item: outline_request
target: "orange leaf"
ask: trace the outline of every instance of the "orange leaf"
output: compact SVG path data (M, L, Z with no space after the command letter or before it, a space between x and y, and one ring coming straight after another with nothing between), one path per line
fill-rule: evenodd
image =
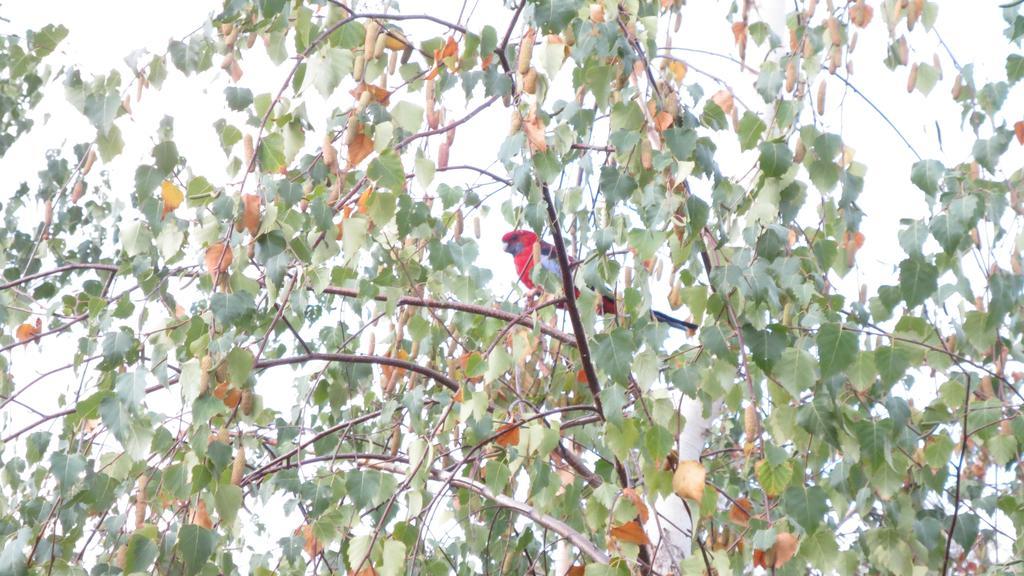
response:
M234 409L240 404L242 396L242 391L237 388L231 388L227 390L224 398L222 400L227 407Z
M580 369L577 373L576 378L577 382L584 384L588 382L588 378L585 369Z
M753 564L755 567L768 568L768 565L766 555L766 550L756 549L753 552Z
M748 525L752 510L753 510L751 501L746 498L737 498L729 510L728 516L730 521L741 526L745 527Z
M481 61L481 68L486 72L489 68L493 59L493 52L484 57Z
M218 243L207 248L204 260L207 271L214 278L227 271L233 259L233 254L229 247L226 247L224 243Z
M249 231L250 235L255 236L259 230L260 222L261 196L253 194L242 194L243 209L243 213L241 217L242 226Z
M543 152L547 150L547 145L545 137L545 126L534 110L527 117L523 122L522 126L526 134L530 149L535 152Z
M352 168L356 166L366 158L374 150L374 144L371 138L360 132L348 146L348 159L349 167Z
M742 22L736 22L732 24L732 32L733 32L735 41L738 46L741 42L745 42L747 34L747 23L740 21Z
M671 114L665 111L659 111L654 117L655 127L658 132L662 132L672 126L674 120Z
M214 397L223 401L226 397L228 391L229 385L226 380L218 383L213 392Z
M307 555L311 557L311 558L319 554L323 550L322 546L315 536L311 525L305 524L295 531L296 535L301 535L305 541L303 548Z
M688 460L679 462L673 476L672 483L674 492L681 498L699 501L702 500L706 476L706 471L704 467L700 462L692 460Z
M850 9L850 20L856 27L864 28L869 24L873 16L873 7L861 1Z
M585 576L585 566L573 565L566 572L565 576Z
M459 403L463 402L464 398L464 394L463 389L464 388L460 387L453 397L453 401Z
M518 445L519 441L519 436L520 424L516 422L511 422L513 423L506 424L499 428L497 437L495 439L495 443L503 447Z
M1014 131L1017 139L1020 144L1024 145L1024 121L1019 121L1014 124Z
M380 103L384 106L389 106L389 98L391 93L385 88L374 85L368 84L364 82L359 85L349 93L358 101L364 92L369 92L372 100Z
M651 543L646 535L639 521L634 520L629 522L613 527L610 532L612 538L621 541L641 545L646 545Z
M24 323L18 326L16 330L16 337L19 342L25 342L34 338L41 333L41 319L37 318L35 324Z
M161 195L163 202L163 206L161 220L169 213L178 208L184 199L184 194L181 189L172 182L165 180L161 183Z
M624 488L622 491L624 496L630 500L636 509L641 523L646 523L649 517L649 510L638 493L632 488Z
M668 68L677 83L682 82L686 75L688 68L684 62L676 60L671 60L668 65Z
M357 202L358 212L365 214L368 209L368 202L373 193L373 187L366 187L359 197Z
M728 115L732 112L734 105L734 98L731 92L725 89L721 89L712 96L712 100Z
M454 38L454 34L448 38L444 47L440 52L440 59L442 60L449 57L457 55L458 46Z
M372 566L368 566L364 568L355 573L349 573L350 576L378 576L377 572Z
M212 529L213 523L211 518L208 513L204 500L199 500L197 505L193 511L192 516L191 523L207 529Z

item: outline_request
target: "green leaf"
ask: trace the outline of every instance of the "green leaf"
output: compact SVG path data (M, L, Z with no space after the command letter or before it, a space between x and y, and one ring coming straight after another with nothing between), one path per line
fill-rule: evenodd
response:
M228 86L224 91L229 109L236 111L243 111L253 103L253 95L251 89L233 86Z
M858 355L858 339L854 333L843 329L840 325L830 323L822 326L816 337L819 353L819 361L822 377L827 377L841 372L851 365Z
M778 177L785 173L792 166L793 153L785 143L777 142L765 142L760 145L760 149L759 164L763 173L769 177Z
M1007 58L1005 66L1008 80L1011 85L1014 84L1024 77L1024 56L1017 54L1010 54Z
M404 572L406 556L406 546L403 542L392 539L388 539L384 541L383 552L383 565L381 571L381 576L398 576Z
M185 567L187 576L193 576L201 570L213 552L217 542L217 536L213 532L195 524L186 524L179 529L177 537L177 548Z
M38 58L44 58L53 52L60 43L65 39L68 34L68 29L61 25L48 24L31 35L31 48Z
M264 136L258 145L257 158L259 167L261 171L270 173L277 172L279 168L285 165L284 142L283 136L279 133L272 133Z
M422 124L424 112L423 107L409 102L401 101L394 105L390 113L396 124L404 130L411 133L417 132Z
M741 152L755 148L766 128L766 125L757 115L750 111L746 111L739 123L739 127L738 132Z
M817 486L808 487L804 486L795 486L787 489L783 497L783 505L788 516L792 518L807 532L813 532L820 524L824 516L828 512L827 499L824 490Z
M911 172L911 180L916 186L929 195L933 195L937 192L940 179L946 170L940 161L934 160L922 160L914 163Z
M925 302L937 289L938 271L935 266L925 261L922 257L916 256L907 259L900 263L899 283L901 294L909 307L913 308Z
M790 394L794 398L799 398L804 391L814 389L816 376L816 364L812 355L803 349L793 348L786 348L782 353L779 359L772 368L772 372L778 381Z
M392 151L388 151L381 154L372 160L367 170L367 176L378 185L396 192L403 192L405 185L405 174L400 157Z
M613 381L624 386L628 385L635 347L632 335L625 329L617 328L609 334L600 334L594 337L594 351L593 358L597 366L610 375Z
M230 382L237 386L241 386L245 384L252 372L254 364L255 358L252 352L245 348L235 348L227 355L226 360Z
M241 506L243 498L243 494L241 488L232 484L222 484L218 486L215 496L215 506L222 525L230 526L234 521Z
M137 531L129 537L127 545L127 554L125 560L124 574L128 574L140 572L148 572L150 567L158 556L159 550L155 542L140 531Z

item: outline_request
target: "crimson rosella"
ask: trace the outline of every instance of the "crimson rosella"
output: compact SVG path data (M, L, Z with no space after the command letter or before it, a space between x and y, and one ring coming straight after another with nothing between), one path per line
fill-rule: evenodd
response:
M526 230L514 230L505 234L502 238L504 245L504 251L514 256L514 260L519 280L528 288L532 290L535 286L532 277L534 263L534 245L539 243L540 263L544 269L560 277L561 271L554 246L539 239L534 232ZM681 330L696 330L699 326L653 310L651 314L654 319ZM601 312L605 314L617 314L617 307L615 299L609 295L602 294ZM580 291L576 288L576 297ZM570 258L570 264L574 263Z

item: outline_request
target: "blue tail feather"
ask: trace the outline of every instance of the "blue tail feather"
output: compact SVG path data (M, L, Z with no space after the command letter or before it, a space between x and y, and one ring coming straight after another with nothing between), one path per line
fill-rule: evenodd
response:
M699 328L696 324L678 319L661 312L652 310L651 315L656 321L665 323L674 328L682 330L695 331Z

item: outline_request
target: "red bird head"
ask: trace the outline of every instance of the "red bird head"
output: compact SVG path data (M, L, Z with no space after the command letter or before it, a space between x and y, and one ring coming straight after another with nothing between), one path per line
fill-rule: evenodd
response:
M525 230L514 230L505 234L502 238L504 245L504 251L515 256L525 250L532 249L532 245L539 240L537 235L531 231Z

